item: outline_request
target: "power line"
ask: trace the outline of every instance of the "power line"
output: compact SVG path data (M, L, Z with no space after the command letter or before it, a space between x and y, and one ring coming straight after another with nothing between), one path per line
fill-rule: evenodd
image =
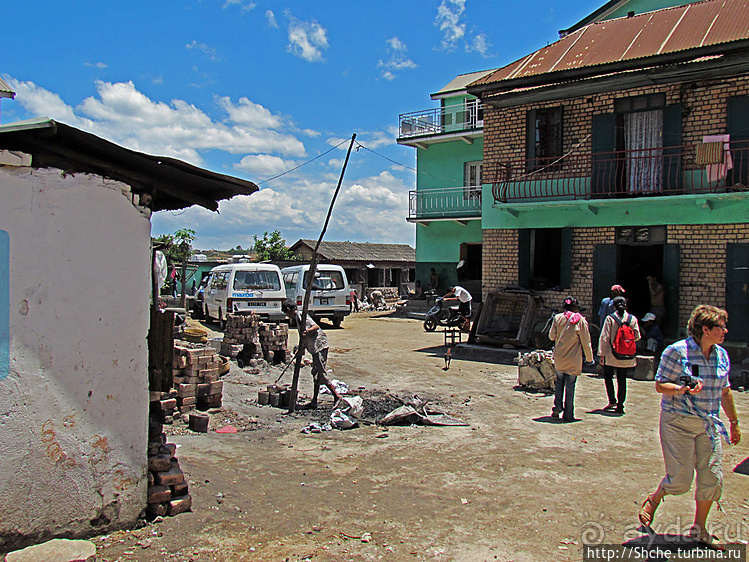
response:
M295 167L285 171L277 175L267 179L261 181L256 185L261 185L283 176L296 170L312 162L321 157L326 155L336 149L349 140L350 139L345 139L335 146L332 147L327 151L313 158L302 163Z

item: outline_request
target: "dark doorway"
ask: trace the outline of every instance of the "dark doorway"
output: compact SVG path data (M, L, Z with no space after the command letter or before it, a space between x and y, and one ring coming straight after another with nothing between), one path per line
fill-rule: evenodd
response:
M625 288L628 301L628 311L640 318L646 313L650 311L650 294L647 276L654 276L659 282L663 283L663 272L664 254L663 245L636 246L620 245L619 250L617 273L617 282Z
M367 279L368 287L377 287L381 286L380 283L380 270L376 268L368 268L368 272Z

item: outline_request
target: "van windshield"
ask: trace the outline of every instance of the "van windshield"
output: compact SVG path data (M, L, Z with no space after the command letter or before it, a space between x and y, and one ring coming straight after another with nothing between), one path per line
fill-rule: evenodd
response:
M315 272L315 276L312 288L314 290L340 290L345 288L345 285L342 273L339 271L318 271ZM303 282L306 289L308 279L308 275L305 271L304 281Z
M257 290L261 289L266 290L281 290L281 284L278 274L273 271L237 271L235 274L233 289L238 290L253 289Z

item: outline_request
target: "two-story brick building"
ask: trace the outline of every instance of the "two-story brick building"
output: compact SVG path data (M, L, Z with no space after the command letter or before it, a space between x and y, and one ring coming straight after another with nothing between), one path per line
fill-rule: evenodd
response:
M626 286L631 310L640 316L652 307L646 277L655 276L665 285L666 303L665 328L675 337L696 304L709 303L727 308L731 318L730 341L745 341L749 336L749 131L749 2L738 0L709 0L585 25L564 35L560 40L468 84L465 90L483 102L484 180L481 215L484 294L513 284L538 290L550 304L558 304L567 292L574 293L592 314L613 282Z

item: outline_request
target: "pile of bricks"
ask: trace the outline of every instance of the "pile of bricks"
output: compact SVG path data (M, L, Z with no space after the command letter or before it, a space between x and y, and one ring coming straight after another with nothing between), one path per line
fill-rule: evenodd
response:
M152 418L149 427L148 460L148 477L147 508L148 512L156 516L176 515L191 509L192 501L188 488L188 483L176 457L176 444L167 443L162 424Z
M259 336L260 344L264 357L266 361L273 361L274 363L285 362L290 358L288 347L288 324L267 324L261 323L259 327Z
M176 406L183 415L188 412L195 409L204 410L220 407L222 403L223 381L219 381L219 370L221 366L221 359L214 348L182 341L177 341L174 346L173 369L173 383L176 390Z
M288 325L260 322L254 314L247 315L228 315L224 332L224 338L221 345L221 355L236 358L244 364L255 366L251 361L261 357L269 362L285 362L289 356L288 347Z

